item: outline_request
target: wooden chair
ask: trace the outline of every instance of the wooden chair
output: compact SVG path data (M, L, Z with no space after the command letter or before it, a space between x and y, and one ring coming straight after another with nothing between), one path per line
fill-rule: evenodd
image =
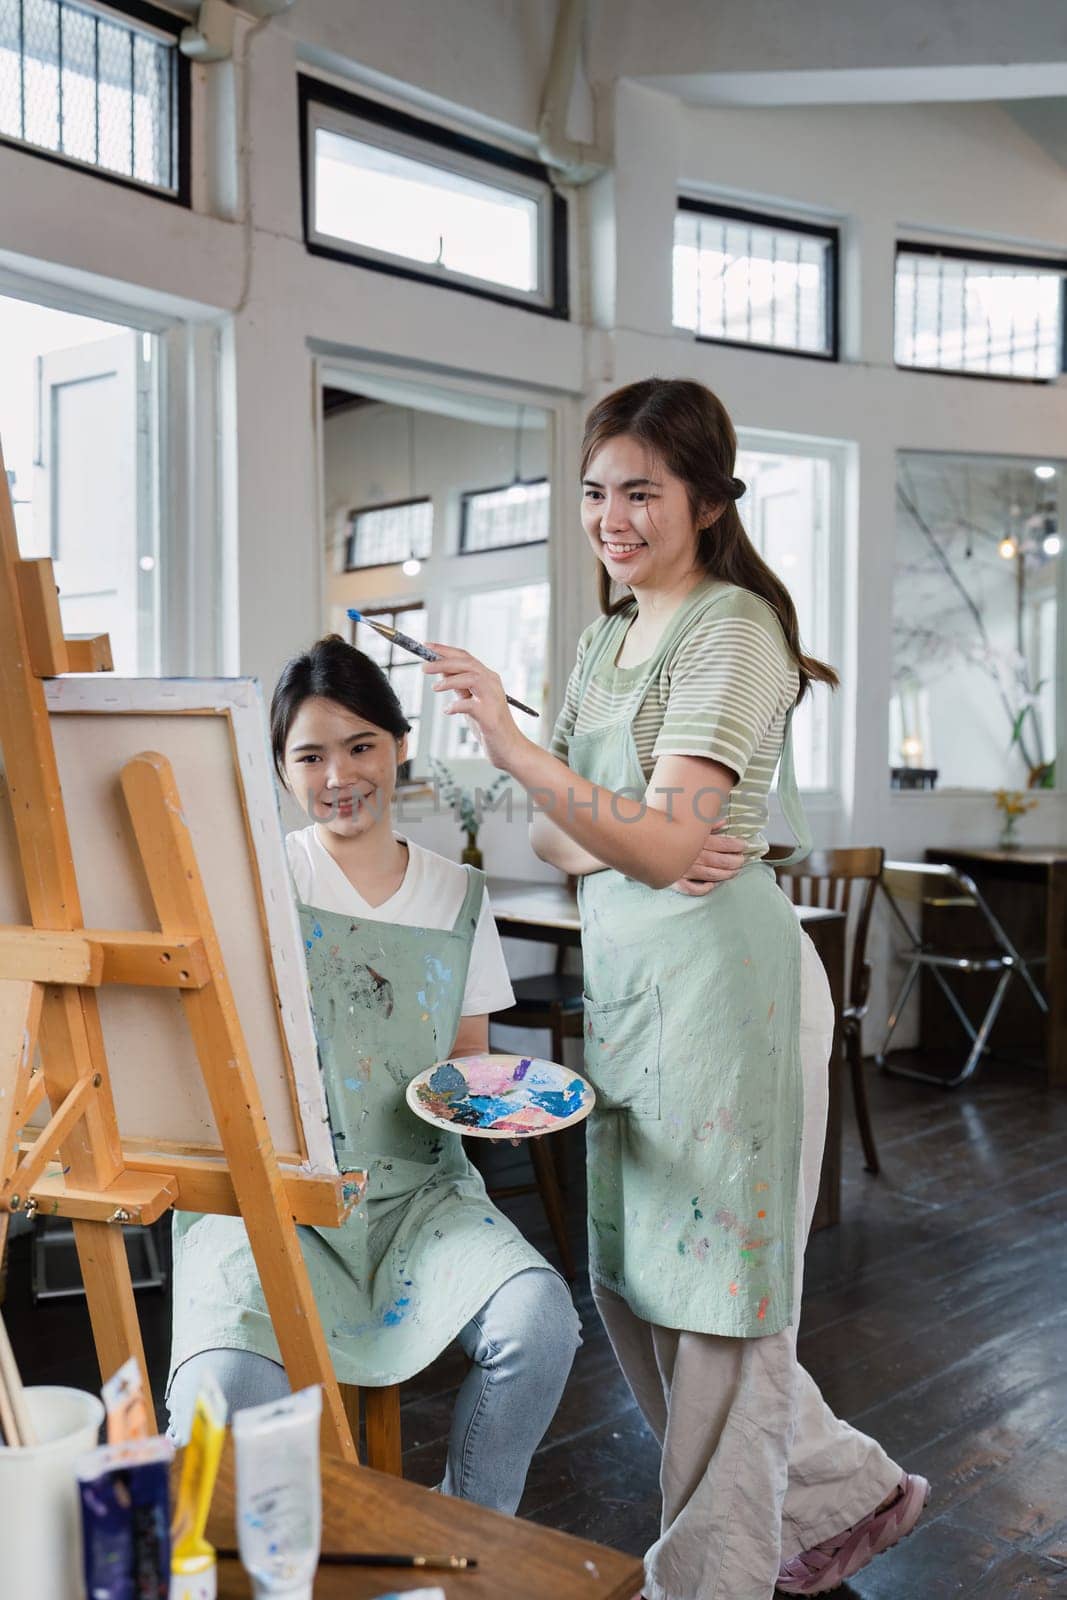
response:
M877 1176L880 1166L867 1097L862 1057L862 1024L867 1008L871 969L865 957L868 932L885 853L880 847L861 847L812 852L804 861L778 866L775 858L789 853L789 846L771 846L766 859L776 872L781 887L795 903L842 911L851 916L846 949L847 980L846 1003L840 1020L846 1058L849 1066L854 1102L867 1171ZM857 904L853 904L853 884L865 884Z
M375 1470L402 1477L402 1455L399 1386L375 1387L340 1384L342 1403L358 1450L360 1431L362 1395L362 1419L365 1426L367 1465Z

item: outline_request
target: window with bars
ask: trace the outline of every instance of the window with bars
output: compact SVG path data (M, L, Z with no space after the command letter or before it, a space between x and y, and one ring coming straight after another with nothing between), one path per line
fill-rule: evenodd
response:
M1067 262L901 242L897 247L895 282L895 359L898 366L1036 381L1054 380L1064 368L1064 282L1067 277Z
M345 550L345 571L401 563L410 558L425 559L430 555L433 535L433 504L430 498L419 498L375 507L352 510L349 514Z
M461 498L460 535L459 548L462 555L547 541L549 535L550 487L546 479L515 482L505 487L464 493Z
M563 318L567 315L566 203L553 187L547 167L528 158L303 75L299 78L306 242L310 251L409 278L435 283Z
M398 697L405 717L412 726L408 739L409 758L398 773L402 781L410 780L412 764L419 742L423 695L429 681L423 672L421 660L363 623L353 622L351 626L351 643L381 666ZM426 611L422 602L401 608L385 608L365 611L363 615L395 629L424 644L426 637Z
M831 360L837 359L837 230L682 198L676 216L673 259L674 325L694 331L697 338Z
M93 169L99 175L144 187L187 204L188 165L183 148L187 135L188 64L176 48L182 20L149 5L94 6L86 0L0 0L0 139L25 145L36 153Z

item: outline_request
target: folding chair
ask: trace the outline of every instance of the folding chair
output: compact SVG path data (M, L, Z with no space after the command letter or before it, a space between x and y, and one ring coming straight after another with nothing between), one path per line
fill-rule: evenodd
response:
M974 1075L1013 976L1024 982L1042 1013L1048 1013L1048 1004L1029 969L1043 957L1023 958L971 876L947 864L886 861L880 882L891 912L907 939L907 970L889 1016L886 1034L874 1060L887 1073L949 1088L957 1087ZM885 1053L920 971L927 970L938 984L971 1041L971 1048L962 1070L953 1079L891 1064ZM980 912L991 936L992 947L974 950L948 950L936 948L922 936L921 920L923 907L942 909L960 908ZM952 972L999 974L992 997L979 1026L975 1027L946 976ZM900 900L916 902L921 925L916 932L900 909Z

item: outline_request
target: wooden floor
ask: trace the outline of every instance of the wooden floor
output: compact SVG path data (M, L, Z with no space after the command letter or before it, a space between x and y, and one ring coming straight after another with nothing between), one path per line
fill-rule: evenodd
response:
M953 1093L872 1075L872 1098L885 1171L877 1181L863 1173L852 1127L847 1125L843 1224L814 1238L809 1250L800 1355L836 1411L877 1437L897 1460L933 1481L932 1504L914 1536L838 1592L871 1600L1010 1600L1067 1596L1067 1095L1047 1095L1032 1072L989 1066L976 1084ZM639 1553L657 1532L656 1451L611 1357L582 1280L576 1292L586 1331L565 1398L531 1470L522 1515ZM28 1239L14 1242L6 1312L18 1356L29 1380L96 1384L84 1302L28 1305ZM465 1370L459 1358L447 1356L404 1390L405 1471L419 1482L439 1480L453 1392ZM167 1297L146 1291L140 1297L154 1385L166 1376ZM552 1251L536 1197L505 1203L547 1255ZM581 1248L580 1164L573 1161L572 1234ZM500 1156L511 1177L520 1175L526 1157L509 1149Z

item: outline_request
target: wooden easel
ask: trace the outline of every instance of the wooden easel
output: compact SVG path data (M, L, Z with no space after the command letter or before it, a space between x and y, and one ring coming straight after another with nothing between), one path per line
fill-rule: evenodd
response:
M358 1458L296 1233L296 1223L339 1226L358 1192L351 1180L283 1175L278 1163L172 771L165 758L147 751L124 765L120 781L161 931L85 929L42 679L70 671L106 670L112 666L108 638L64 639L51 560L20 560L10 494L0 455L0 740L32 925L0 928L0 1250L11 1211L39 1209L72 1219L101 1373L107 1377L134 1355L150 1392L121 1223L151 1223L171 1207L242 1215L291 1386L323 1385L323 1445L353 1463ZM104 982L179 990L227 1163L166 1156L127 1160L122 1149L95 991ZM52 1116L33 1142L18 1149L18 1135L45 1098ZM58 1153L61 1172L45 1172Z

